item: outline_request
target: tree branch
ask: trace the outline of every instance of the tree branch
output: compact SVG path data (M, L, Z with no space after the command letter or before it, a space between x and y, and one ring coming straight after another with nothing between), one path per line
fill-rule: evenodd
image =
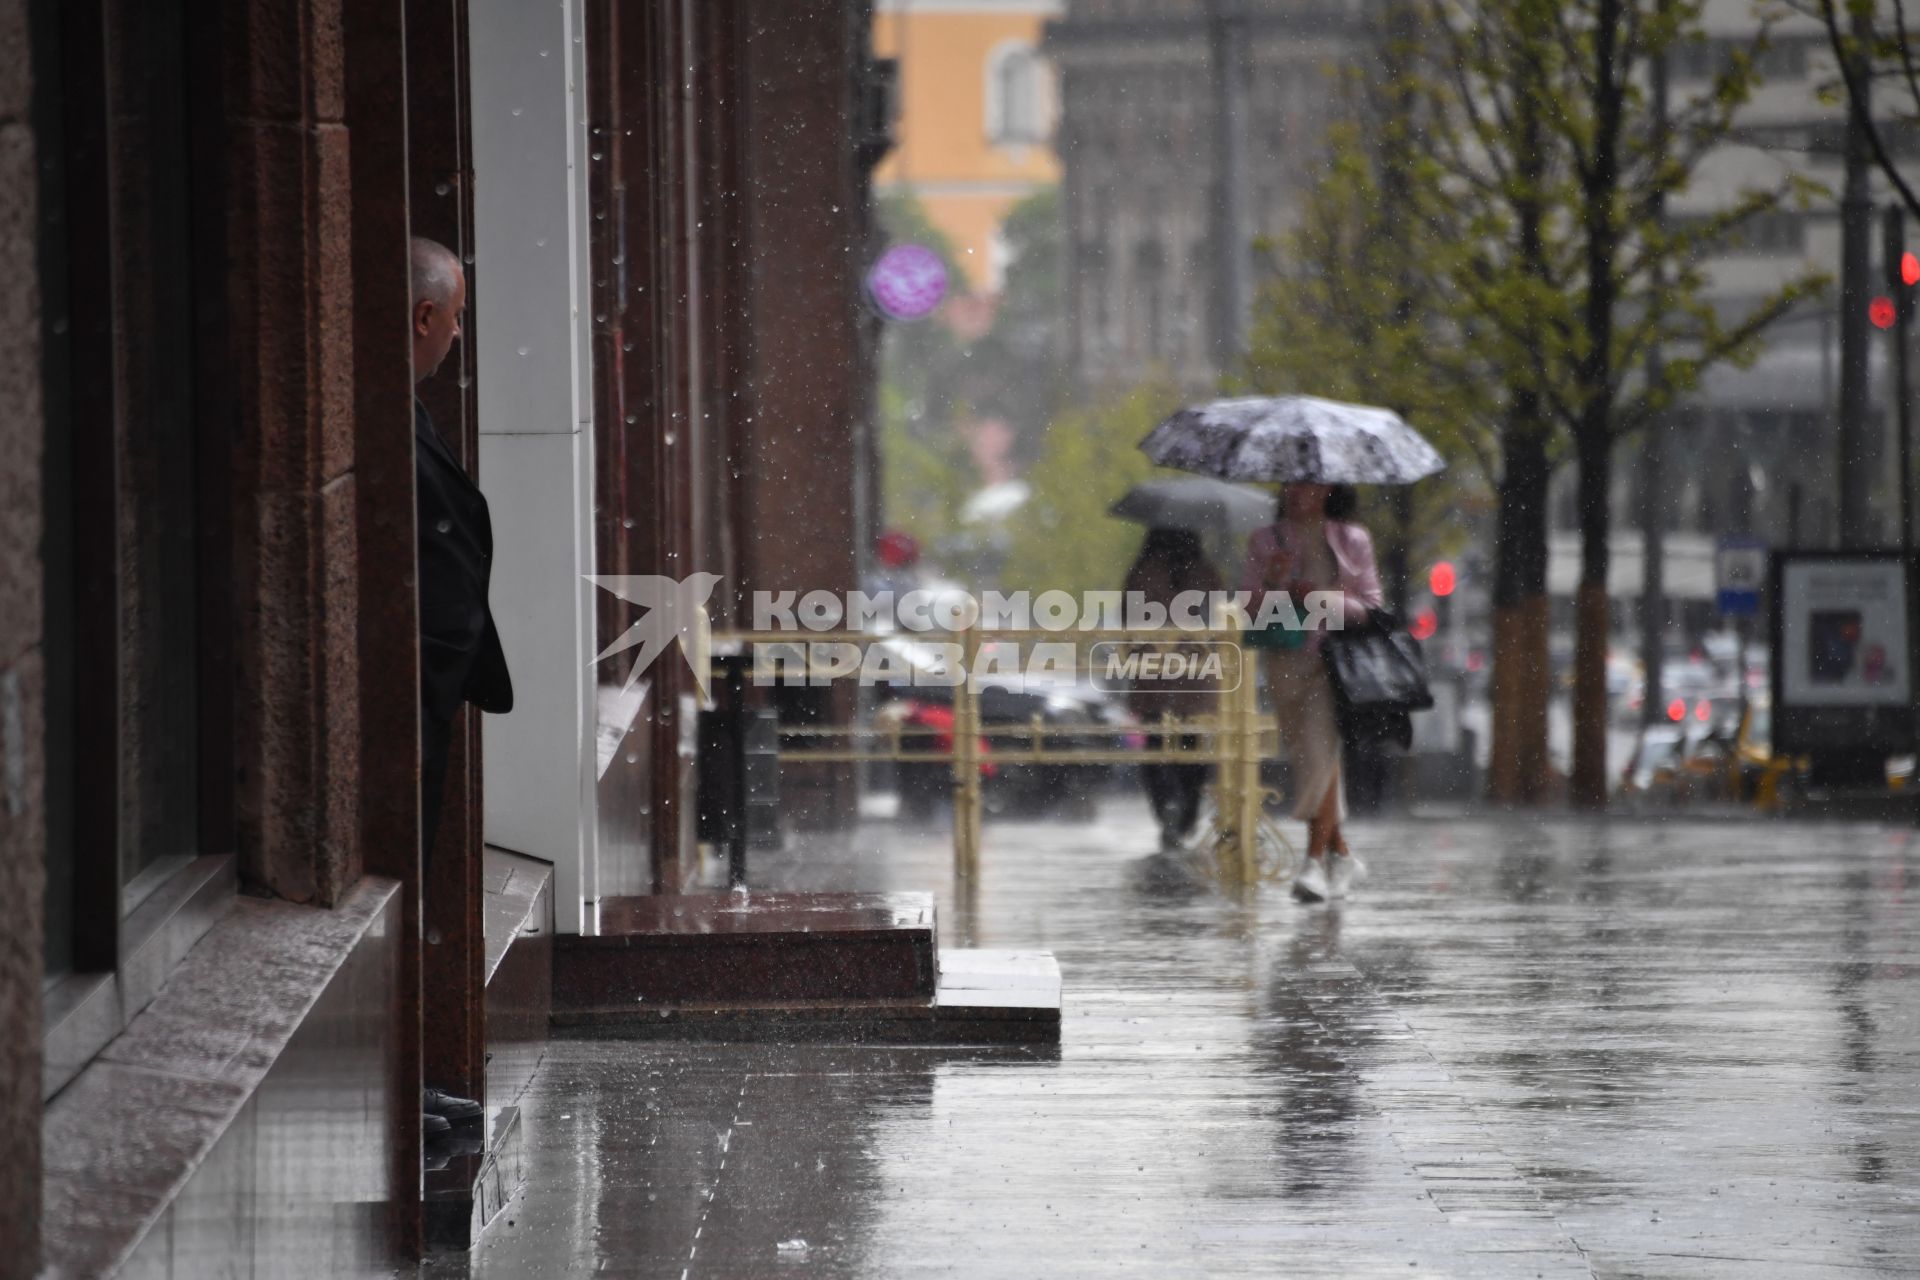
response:
M1910 214L1920 219L1920 199L1902 177L1895 166L1870 112L1861 109L1860 68L1848 52L1846 39L1840 32L1834 0L1820 0L1822 17L1845 84L1851 118L1859 123L1879 166L1896 189Z

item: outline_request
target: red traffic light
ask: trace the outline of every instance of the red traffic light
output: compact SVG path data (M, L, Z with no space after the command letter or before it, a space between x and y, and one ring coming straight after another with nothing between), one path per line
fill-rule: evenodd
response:
M1902 282L1909 287L1920 283L1920 258L1910 251L1902 253L1900 261L1900 277Z
M1453 593L1457 585L1456 572L1450 562L1442 561L1435 564L1429 572L1429 585L1431 594L1437 597L1447 597Z
M1429 608L1417 613L1411 621L1408 628L1409 632L1415 639L1424 641L1433 637L1437 630L1438 622L1435 612Z
M1896 324L1897 315L1896 308L1892 299L1887 297L1877 297L1871 300L1869 308L1869 319L1874 326L1883 330L1890 329Z

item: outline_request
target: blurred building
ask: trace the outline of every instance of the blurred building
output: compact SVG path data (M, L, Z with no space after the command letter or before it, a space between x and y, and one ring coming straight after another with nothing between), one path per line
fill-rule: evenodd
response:
M1354 22L1365 3L1203 0L1069 0L1062 18L1049 25L1046 46L1059 68L1061 112L1058 140L1066 193L1071 261L1069 305L1076 368L1083 381L1132 380L1156 366L1199 388L1216 378L1214 299L1221 294L1213 245L1221 186L1215 168L1213 71L1207 24L1221 14L1244 15L1251 68L1247 129L1253 236L1272 238L1285 232L1299 196L1321 172L1317 152L1336 101L1335 68L1353 64ZM1816 270L1835 277L1829 288L1773 325L1750 367L1718 366L1673 414L1660 495L1678 559L1666 587L1676 617L1692 632L1716 625L1709 568L1712 543L1722 533L1754 533L1777 545L1831 543L1837 536L1840 220L1846 105L1828 92L1838 77L1821 23L1789 8L1763 13L1747 0L1709 0L1702 17L1707 37L1670 55L1670 85L1676 105L1702 90L1737 49L1751 53L1763 81L1728 144L1709 154L1692 189L1671 203L1674 222L1710 216L1753 190L1805 180L1805 196L1753 220L1705 263L1711 300L1729 323L1796 276ZM1620 623L1628 623L1640 592L1644 477L1633 440L1622 442L1613 496L1620 568L1613 576ZM1896 535L1886 336L1870 334L1871 402L1864 452L1877 475L1872 508L1885 540ZM1576 482L1570 467L1555 481L1552 591L1566 595L1577 578ZM1873 291L1880 292L1878 210L1890 189L1874 171ZM1902 155L1913 153L1910 132L1895 125L1888 134Z
M1040 47L1045 23L1062 12L1062 0L878 0L873 39L877 54L898 64L897 148L875 174L879 190L913 195L954 246L973 293L998 294L1007 254L998 234L1007 212L1022 199L1059 179L1053 141L1057 94L1053 72Z
M1705 262L1709 297L1729 324L1791 280L1813 271L1830 275L1829 287L1771 326L1749 368L1718 366L1673 414L1660 482L1671 561L1665 586L1670 621L1690 634L1717 626L1710 550L1720 534L1751 533L1775 546L1836 544L1841 237L1839 198L1845 186L1846 99L1826 93L1839 82L1827 35L1819 19L1784 8L1767 11L1766 42L1759 46L1763 15L1747 0L1708 0L1702 20L1707 37L1669 55L1669 85L1676 105L1701 92L1736 50L1752 56L1762 83L1739 115L1733 139L1707 156L1692 188L1671 202L1668 216L1678 224L1725 210L1748 193L1804 179L1806 194L1752 220ZM1869 330L1870 406L1864 453L1878 480L1871 505L1884 540L1896 539L1898 501L1886 334ZM1641 584L1644 473L1639 463L1639 441L1628 441L1619 450L1614 495L1618 571L1610 576L1617 617L1623 624L1635 615ZM1556 481L1553 592L1571 599L1577 555L1577 483L1570 471ZM1870 232L1873 294L1882 293L1880 209L1893 197L1877 168L1870 173L1875 212ZM1890 128L1892 144L1912 154L1908 131Z
M1192 385L1210 384L1216 374L1212 329L1220 283L1213 247L1220 180L1215 167L1213 77L1208 23L1222 8L1211 0L1069 0L1064 17L1049 26L1045 46L1059 67L1061 111L1058 144L1064 173L1070 258L1069 307L1075 367L1084 382L1134 378L1155 366ZM1337 68L1350 57L1354 6L1341 0L1250 0L1231 6L1240 19L1244 42L1234 46L1250 63L1247 135L1252 234L1276 238L1289 227L1299 196L1313 181L1335 94Z
M0 512L0 881L14 912L0 960L0 1275L373 1275L465 1230L477 1184L471 1163L422 1180L421 1081L498 1103L546 1028L541 981L555 937L594 932L605 896L681 892L694 878L695 688L676 649L628 685L626 663L596 658L637 614L588 575L719 576L707 606L718 626L742 622L749 591L854 587L873 336L858 284L870 240L869 173L887 146L884 81L870 54L867 0L561 0L333 0L324 3L0 0ZM495 540L492 599L518 696L510 716L461 714L431 882L421 875L412 379L405 334L410 234L442 240L465 260L471 288L464 341L419 394L490 500ZM821 822L852 810L845 770L793 779L794 801Z

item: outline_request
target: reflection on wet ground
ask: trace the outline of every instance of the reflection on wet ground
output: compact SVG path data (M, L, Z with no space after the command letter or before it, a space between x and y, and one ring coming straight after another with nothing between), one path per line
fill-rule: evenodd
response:
M843 1276L1369 1275L1586 1276L1914 1275L1920 1272L1920 864L1910 831L1845 826L1404 820L1357 825L1352 840L1374 871L1356 902L1303 909L1275 888L1240 903L1195 885L1156 854L1143 805L1115 803L1094 824L990 824L979 885L956 895L943 833L872 826L836 849L819 842L755 864L756 884L798 888L936 888L944 944L1053 949L1067 979L1064 1041L1056 1058L950 1050L556 1042L524 1102L531 1181L473 1258L435 1264L428 1275Z

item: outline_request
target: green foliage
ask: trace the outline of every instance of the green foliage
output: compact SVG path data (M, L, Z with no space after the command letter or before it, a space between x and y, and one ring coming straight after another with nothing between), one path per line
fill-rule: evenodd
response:
M982 412L1005 418L1018 430L1017 456L1030 462L1040 447L1043 426L1071 400L1071 386L1067 356L1067 256L1064 202L1058 187L1044 187L1011 208L1001 230L1009 255L1003 290L991 328L971 352L975 373L983 381L977 400Z
M1039 456L1026 475L1033 495L1011 521L1011 539L1003 575L1004 590L1058 591L1117 590L1141 543L1141 527L1107 515L1107 508L1134 485L1160 472L1138 449L1139 442L1180 403L1174 388L1148 384L1094 406L1067 411L1048 425Z
M1702 39L1704 0L1415 0L1375 12L1373 75L1347 90L1348 123L1332 135L1332 160L1280 254L1281 274L1260 300L1247 381L1258 389L1303 391L1386 404L1401 411L1457 463L1472 457L1492 476L1507 455L1559 454L1569 440L1580 463L1584 582L1604 592L1613 444L1695 389L1712 365L1751 361L1767 326L1825 285L1817 274L1795 279L1731 317L1710 299L1705 260L1754 218L1808 193L1792 180L1744 193L1720 214L1682 221L1665 218L1666 203L1686 192L1710 151L1725 144L1757 84L1755 57L1737 51L1703 87L1656 100L1658 60L1684 43ZM1576 760L1583 798L1603 789L1604 635L1583 634ZM1502 519L1496 553L1516 599L1544 592L1545 556L1537 523ZM1459 479L1418 497L1407 542L1445 522L1466 494ZM1539 508L1547 475L1525 467L1520 490L1500 490L1506 513ZM1604 627L1605 610L1588 611L1581 626Z
M900 387L884 383L880 389L880 449L883 460L882 495L886 526L907 531L936 557L961 536L960 511L974 483L974 466L963 439L956 430L926 433L914 430L914 419Z
M1485 506L1488 475L1493 466L1499 387L1480 352L1460 341L1461 321L1450 318L1439 293L1443 280L1420 267L1443 256L1455 226L1415 215L1406 199L1390 194L1398 140L1387 130L1346 123L1331 130L1326 171L1304 200L1300 220L1288 238L1269 249L1277 269L1258 297L1240 387L1262 394L1305 394L1393 408L1449 458L1449 471L1416 487L1408 511L1381 494L1369 494L1365 516L1384 555L1401 546L1413 561L1455 551L1469 531L1461 510Z
M1753 55L1769 38L1764 27L1752 51L1736 51L1700 90L1674 96L1663 118L1648 88L1653 60L1702 37L1703 0L1426 0L1420 92L1440 126L1430 132L1432 159L1416 195L1460 221L1464 234L1450 241L1439 265L1486 355L1510 389L1524 386L1569 431L1612 438L1641 428L1650 417L1692 391L1711 365L1750 362L1766 327L1826 284L1818 274L1795 279L1730 320L1708 298L1705 259L1754 218L1807 194L1795 179L1746 192L1721 214L1682 223L1662 218L1665 203L1687 191L1707 154L1728 142L1737 116L1759 84ZM1655 348L1665 357L1658 369L1647 366Z
M1012 255L1004 292L989 330L971 343L963 340L941 316L917 323L888 323L883 333L879 401L882 488L886 523L916 534L937 564L945 557L951 570L966 570L982 550L958 519L959 509L981 481L965 441L962 428L981 417L1001 417L1015 430L1015 457L1029 460L1038 453L1047 423L1066 401L1068 384L1065 369L1065 239L1058 189L1047 187L1012 208L1002 230ZM890 241L923 243L941 255L954 282L963 281L951 243L932 225L918 199L897 192L881 199L879 218Z

